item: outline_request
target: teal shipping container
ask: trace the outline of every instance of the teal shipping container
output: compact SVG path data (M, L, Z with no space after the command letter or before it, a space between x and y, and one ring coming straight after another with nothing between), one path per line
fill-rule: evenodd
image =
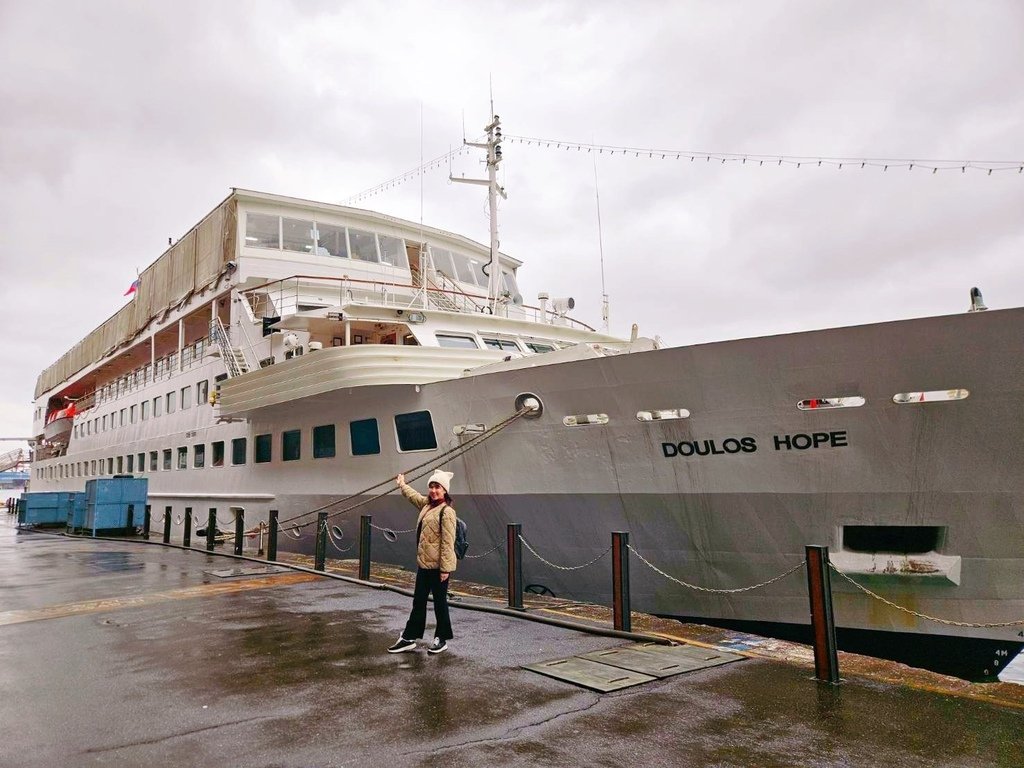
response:
M94 536L101 531L112 531L125 532L129 528L142 527L148 491L148 480L144 478L135 478L131 476L116 476L112 478L94 478L86 482L84 528ZM129 522L129 508L133 513Z

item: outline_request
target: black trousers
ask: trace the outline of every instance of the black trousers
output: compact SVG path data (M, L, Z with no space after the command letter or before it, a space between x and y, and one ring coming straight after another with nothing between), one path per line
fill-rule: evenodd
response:
M407 640L414 640L422 638L425 630L428 594L432 594L436 619L436 637L444 640L453 639L447 597L449 580L441 581L439 569L430 569L418 568L417 572L412 611L401 637Z

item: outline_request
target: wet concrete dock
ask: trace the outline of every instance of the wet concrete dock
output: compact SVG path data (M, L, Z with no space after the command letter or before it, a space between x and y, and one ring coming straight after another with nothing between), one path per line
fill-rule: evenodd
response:
M341 766L389 763L405 765L898 766L1024 766L1024 707L1008 689L965 684L915 686L876 662L878 675L852 665L838 688L816 683L798 653L788 659L751 658L602 695L522 669L523 665L628 644L619 640L477 611L452 609L456 636L446 654L386 654L406 620L411 600L396 593L302 573L215 575L216 571L254 565L207 554L138 543L83 540L16 530L7 516L0 519L0 713L4 727L0 758L2 766ZM381 569L381 577L401 581L402 572ZM484 589L456 583L461 590L483 596ZM633 627L650 628L637 616Z

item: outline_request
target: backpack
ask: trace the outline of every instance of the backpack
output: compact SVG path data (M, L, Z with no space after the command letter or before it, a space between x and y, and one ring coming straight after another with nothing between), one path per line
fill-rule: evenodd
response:
M464 558L469 546L468 537L468 526L464 521L456 516L456 526L454 546L456 557L459 561ZM446 504L439 513L439 526L441 522L444 510L448 508Z

